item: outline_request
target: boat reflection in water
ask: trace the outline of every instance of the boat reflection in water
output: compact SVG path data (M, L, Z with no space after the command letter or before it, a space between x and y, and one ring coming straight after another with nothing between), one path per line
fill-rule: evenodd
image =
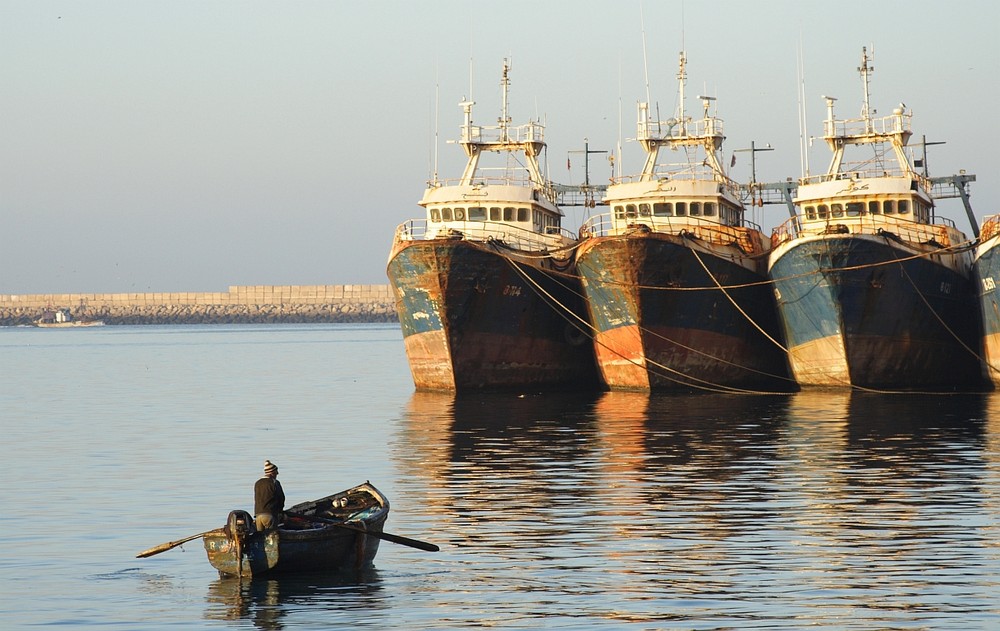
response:
M622 595L622 610L606 615L615 620L656 624L658 594L712 594L713 615L740 617L739 604L749 591L764 599L795 600L807 619L820 609L847 616L852 605L870 607L873 619L893 621L908 597L929 603L930 611L948 610L947 590L940 590L954 574L983 563L981 549L967 540L981 535L967 521L982 521L980 481L988 396L983 394L890 396L813 389L789 395L764 396L651 394L647 392L607 392L588 399L549 395L463 398L445 394L415 393L405 411L398 438L403 478L426 495L425 519L434 521L439 535L456 543L456 553L489 565L498 586L531 599L525 577L544 576L545 589L585 596L588 590L612 590ZM988 407L992 419L1000 418L1000 402ZM463 589L464 572L456 572L456 589Z
M300 608L308 607L312 611L323 608L333 613L344 610L369 609L374 615L386 606L381 582L377 569L369 567L361 570L330 574L293 575L241 580L234 578L218 579L209 584L204 619L216 621L248 621L255 629L280 630L289 626L288 616Z

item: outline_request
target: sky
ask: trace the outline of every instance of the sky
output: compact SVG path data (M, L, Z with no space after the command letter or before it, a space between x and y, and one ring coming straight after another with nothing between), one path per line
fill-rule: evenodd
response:
M548 175L559 184L583 182L582 148L615 153L625 174L639 172L644 155L634 139L637 102L649 97L664 120L677 108L677 57L687 52L687 111L699 115L698 95L713 96L727 136L723 158L737 155L732 177L750 180L749 143L774 150L755 153L758 182L801 177L799 92L805 93L805 133L818 136L825 113L823 95L836 96L838 118L860 116L863 87L857 70L863 45L874 49L871 104L882 115L903 101L913 114L914 139L945 143L927 148L930 175L976 174L971 200L978 219L1000 211L1000 128L993 110L1000 101L1000 4L991 1L749 0L503 0L262 1L178 0L0 0L0 294L225 291L232 285L384 284L387 257L396 225L424 214L417 204L435 167L442 178L460 176L465 154L454 144L463 118L458 102L471 97L475 123L492 126L500 112L499 77L504 58L511 60L510 114L515 125L538 119L546 125ZM753 219L768 230L788 217L784 206L765 206ZM829 151L819 138L807 152L810 172L825 171ZM604 153L591 155L590 182L606 183L612 171ZM938 211L972 233L958 200L944 200ZM565 226L575 231L591 210L567 208Z

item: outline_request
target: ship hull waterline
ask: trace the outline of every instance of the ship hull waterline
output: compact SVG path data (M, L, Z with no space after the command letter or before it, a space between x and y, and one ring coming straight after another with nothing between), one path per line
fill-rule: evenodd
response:
M579 280L570 273L571 260L561 263L566 269L544 269L553 261L545 257L521 258L497 244L463 240L437 240L402 242L393 251L386 271L395 294L404 343L415 387L419 390L475 391L531 388L554 389L592 389L599 385L590 339L586 333L584 308Z

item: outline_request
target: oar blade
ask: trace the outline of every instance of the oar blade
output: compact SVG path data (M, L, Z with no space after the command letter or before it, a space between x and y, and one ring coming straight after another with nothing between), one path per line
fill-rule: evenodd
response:
M162 544L144 551L136 555L136 558L146 558L166 551L171 549L177 546L172 542Z
M136 558L146 558L172 549L192 540L200 538L214 531L215 530L210 530L180 540L164 543L144 551L136 555Z
M440 551L440 547L434 544L384 532L367 531L363 533L396 543L416 548L427 551L434 552Z

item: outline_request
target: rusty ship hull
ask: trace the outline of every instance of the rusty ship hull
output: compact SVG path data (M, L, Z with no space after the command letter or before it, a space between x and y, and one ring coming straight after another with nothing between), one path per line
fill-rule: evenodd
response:
M767 390L786 391L794 389L780 342L773 296L765 278L736 246L721 246L725 255L714 254L709 244L696 244L684 235L653 233L597 237L585 241L578 250L577 265L584 282L589 316L596 330L595 355L604 382L613 389L658 390Z
M463 240L397 241L389 260L387 274L396 296L396 305L413 380L417 390L463 391L528 388L583 389L595 387L598 383L590 338L585 334L584 309L579 281L567 270L555 269L558 262L549 257L520 258L497 243Z
M978 303L982 319L982 351L989 379L995 386L1000 386L1000 306L998 306L997 285L1000 280L1000 215L990 217L984 223L980 237L981 243L977 249L974 267L974 282L976 282Z
M977 355L981 326L970 278L962 273L960 267L941 264L931 252L934 246L905 245L889 234L824 235L791 242L776 249L771 269L779 313L788 344L790 363L797 382L804 385L916 390L977 388L983 385L981 364Z

